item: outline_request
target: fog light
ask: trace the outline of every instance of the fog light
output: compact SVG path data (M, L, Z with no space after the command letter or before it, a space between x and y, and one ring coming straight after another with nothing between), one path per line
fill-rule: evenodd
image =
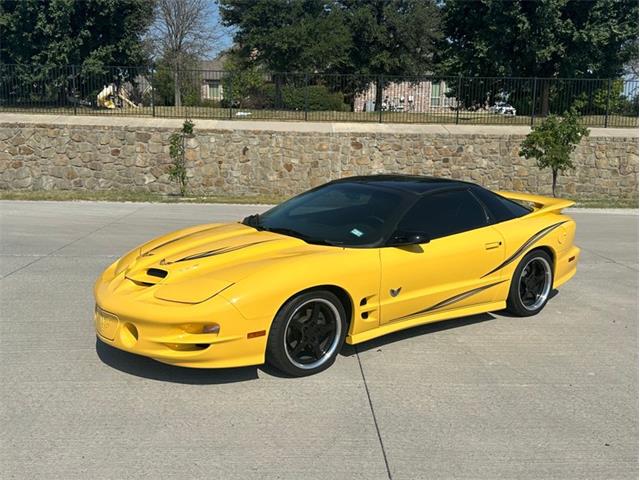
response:
M209 325L204 325L202 329L202 333L209 334L209 333L213 333L218 334L220 330L220 326L217 324L211 324Z

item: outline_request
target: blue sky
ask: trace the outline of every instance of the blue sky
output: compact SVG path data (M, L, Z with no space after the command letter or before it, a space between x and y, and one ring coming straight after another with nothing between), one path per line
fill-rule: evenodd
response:
M215 56L222 50L229 48L233 44L232 38L232 34L230 29L221 26L217 2L214 2L215 4L212 9L213 13L209 23L212 29L216 29L220 31L222 35L221 39L219 44L213 45L210 51L210 55Z

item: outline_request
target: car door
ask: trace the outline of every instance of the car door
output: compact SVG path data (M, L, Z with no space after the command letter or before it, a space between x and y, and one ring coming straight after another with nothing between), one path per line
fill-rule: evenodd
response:
M500 232L490 225L489 215L483 206L467 188L428 193L410 209L396 227L401 234L419 234L431 239L425 243L400 247L385 247L380 250L381 260L381 323L405 320L457 308L496 301L496 285L502 281L499 272L488 273L504 259L504 242Z

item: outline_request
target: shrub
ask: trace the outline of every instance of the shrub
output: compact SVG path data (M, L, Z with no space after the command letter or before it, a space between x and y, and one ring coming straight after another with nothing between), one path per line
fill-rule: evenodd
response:
M193 136L194 123L190 120L185 120L180 131L171 134L170 139L170 148L169 152L172 162L169 171L169 175L170 179L177 181L180 189L180 195L185 196L187 189L187 174L185 152L185 148L186 138Z
M306 102L306 108L310 111L343 111L350 106L343 102L343 95L339 92L330 92L324 85L312 85L307 87L284 87L282 95L283 102L286 108L294 110L304 110Z

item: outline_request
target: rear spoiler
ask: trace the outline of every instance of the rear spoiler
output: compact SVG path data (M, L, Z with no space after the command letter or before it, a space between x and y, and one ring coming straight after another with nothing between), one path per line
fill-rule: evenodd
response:
M538 215L546 213L560 213L565 208L573 206L576 202L569 200L549 197L517 192L501 191L497 191L496 193L511 200L526 202L533 204L534 208L530 215Z

